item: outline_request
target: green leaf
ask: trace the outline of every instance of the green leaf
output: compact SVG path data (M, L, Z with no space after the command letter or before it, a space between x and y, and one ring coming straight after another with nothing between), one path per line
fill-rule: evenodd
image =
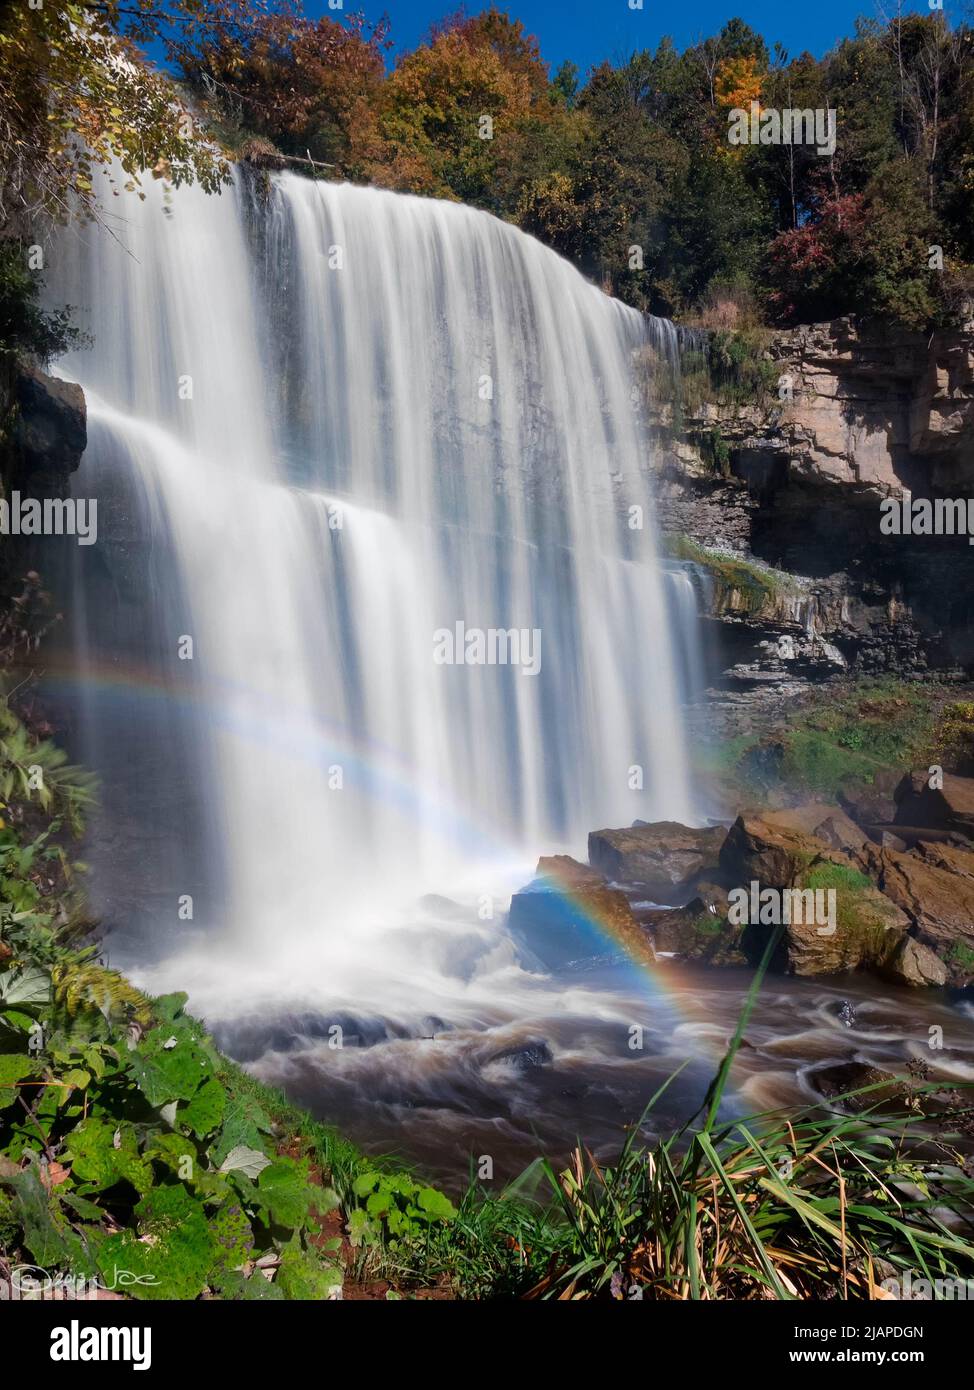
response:
M50 1001L51 989L50 974L44 970L31 965L19 971L8 971L0 974L0 1001L7 1005L30 1005L45 1004Z
M327 1299L333 1289L340 1288L343 1282L343 1274L340 1266L322 1263L311 1254L302 1250L299 1246L288 1246L283 1251L276 1281L280 1286L285 1297L292 1300L317 1301Z
M227 1098L225 1089L215 1077L210 1076L206 1079L187 1104L177 1111L177 1122L188 1126L198 1137L202 1138L216 1130L222 1122Z
M270 1167L271 1161L262 1152L244 1145L234 1147L220 1165L220 1172L227 1172L236 1170L255 1180L265 1168Z
M353 1190L356 1196L362 1197L373 1191L381 1181L381 1175L373 1171L367 1171L356 1178L353 1184Z
M257 1194L275 1224L294 1228L300 1226L307 1216L311 1195L307 1160L280 1159L267 1166L260 1174L257 1181Z
M219 1166L235 1148L240 1146L262 1151L265 1146L261 1134L271 1132L271 1120L256 1102L238 1100L230 1095L226 1106L223 1127L218 1138L213 1144L209 1152L211 1161Z
M375 1238L375 1229L366 1212L359 1207L350 1212L346 1225L352 1246L356 1248L367 1241Z
M129 1230L110 1236L100 1244L97 1257L100 1272L107 1286L140 1299L194 1299L204 1290L216 1252L203 1206L178 1185L154 1190L135 1207L139 1233Z
M145 1159L159 1161L182 1180L191 1184L195 1182L199 1157L191 1140L177 1133L160 1132L154 1135L143 1151Z
M129 1057L128 1070L151 1106L160 1106L173 1101L190 1100L209 1074L209 1060L186 1028L178 1031L166 1027L153 1029Z
M40 1181L36 1168L32 1166L4 1180L14 1193L12 1213L23 1229L23 1243L39 1266L47 1270L66 1269L76 1273L93 1274L93 1265L82 1243L68 1225L61 1212L56 1198L48 1195Z
M425 1187L419 1192L417 1200L420 1208L428 1214L430 1220L452 1221L457 1215L456 1208L445 1194L438 1190L431 1187Z
M147 1192L152 1184L151 1165L139 1154L135 1131L125 1122L120 1126L96 1117L90 1117L72 1129L65 1142L65 1149L72 1166L72 1176L87 1183L89 1191L97 1191L114 1186L118 1181L127 1180L141 1193Z
M0 1054L0 1109L4 1109L14 1103L18 1094L16 1083L33 1074L38 1068L34 1060L25 1054Z
M239 1268L249 1257L253 1248L253 1235L249 1218L241 1205L233 1200L223 1204L210 1220L210 1228L215 1250L216 1265L229 1269Z

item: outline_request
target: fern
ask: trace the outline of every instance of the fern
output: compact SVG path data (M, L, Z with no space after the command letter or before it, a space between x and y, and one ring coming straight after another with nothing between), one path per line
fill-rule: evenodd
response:
M92 961L81 960L55 966L51 974L55 998L71 1018L86 1008L96 1008L109 1020L131 1020L148 1027L152 1017L151 1000L116 971Z

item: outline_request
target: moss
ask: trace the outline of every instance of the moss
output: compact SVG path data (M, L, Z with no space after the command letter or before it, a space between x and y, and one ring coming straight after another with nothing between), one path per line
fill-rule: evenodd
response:
M954 942L947 952L948 963L965 973L974 973L974 951L965 942Z
M702 912L695 920L693 924L693 931L708 937L715 937L720 935L723 929L723 923L721 918L709 912Z
M872 881L866 875L853 867L831 862L821 862L811 869L806 879L805 886L814 889L826 889L833 888L837 891L873 891Z
M798 801L816 795L834 798L844 780L872 783L878 775L939 763L949 771L974 771L964 765L965 747L974 750L974 704L948 700L949 689L935 682L915 683L886 677L829 683L788 713L787 721L733 740L709 756L712 770L736 787L740 795L766 794L771 788L783 788Z
M741 611L753 616L799 593L798 587L790 576L766 568L752 561L724 552L708 549L685 535L671 534L663 538L665 546L671 557L697 563L711 574L715 587L714 599L717 610Z

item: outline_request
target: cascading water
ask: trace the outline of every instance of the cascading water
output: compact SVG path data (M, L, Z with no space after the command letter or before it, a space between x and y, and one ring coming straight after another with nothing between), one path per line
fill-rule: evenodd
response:
M78 307L95 346L61 365L87 389L91 440L76 490L99 498L100 544L78 558L78 644L88 758L104 775L103 829L92 859L114 953L154 982L185 986L211 1019L260 1012L271 999L345 1021L359 1039L440 1026L485 1028L524 1013L566 1012L564 991L521 967L503 928L503 900L543 851L583 851L587 830L638 818L692 820L671 623L674 606L692 623L686 603L669 601L658 559L635 359L672 349L671 330L606 297L557 256L508 225L466 207L283 175L266 189L238 184L217 199L189 189L124 201L124 222L66 240L59 249L58 296ZM448 664L434 657L457 626L523 635L520 664Z

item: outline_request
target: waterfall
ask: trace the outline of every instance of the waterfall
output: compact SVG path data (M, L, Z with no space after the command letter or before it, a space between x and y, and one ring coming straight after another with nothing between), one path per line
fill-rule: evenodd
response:
M105 804L93 875L115 952L145 963L192 941L203 963L223 944L263 982L276 972L296 992L324 979L330 996L380 1012L451 1001L450 971L469 985L482 958L503 945L503 897L543 851L582 854L590 828L693 815L679 702L678 645L660 563L637 373L673 346L673 330L608 298L556 255L509 225L464 206L284 175L236 184L217 198L147 182L145 201L123 195L111 224L61 238L54 286L94 341L58 366L88 394L91 440L74 491L99 498L99 544L78 557L76 638L87 756L103 773ZM464 634L505 634L484 650L521 661L450 665L460 623ZM453 933L448 911L414 907L426 895L493 906Z

